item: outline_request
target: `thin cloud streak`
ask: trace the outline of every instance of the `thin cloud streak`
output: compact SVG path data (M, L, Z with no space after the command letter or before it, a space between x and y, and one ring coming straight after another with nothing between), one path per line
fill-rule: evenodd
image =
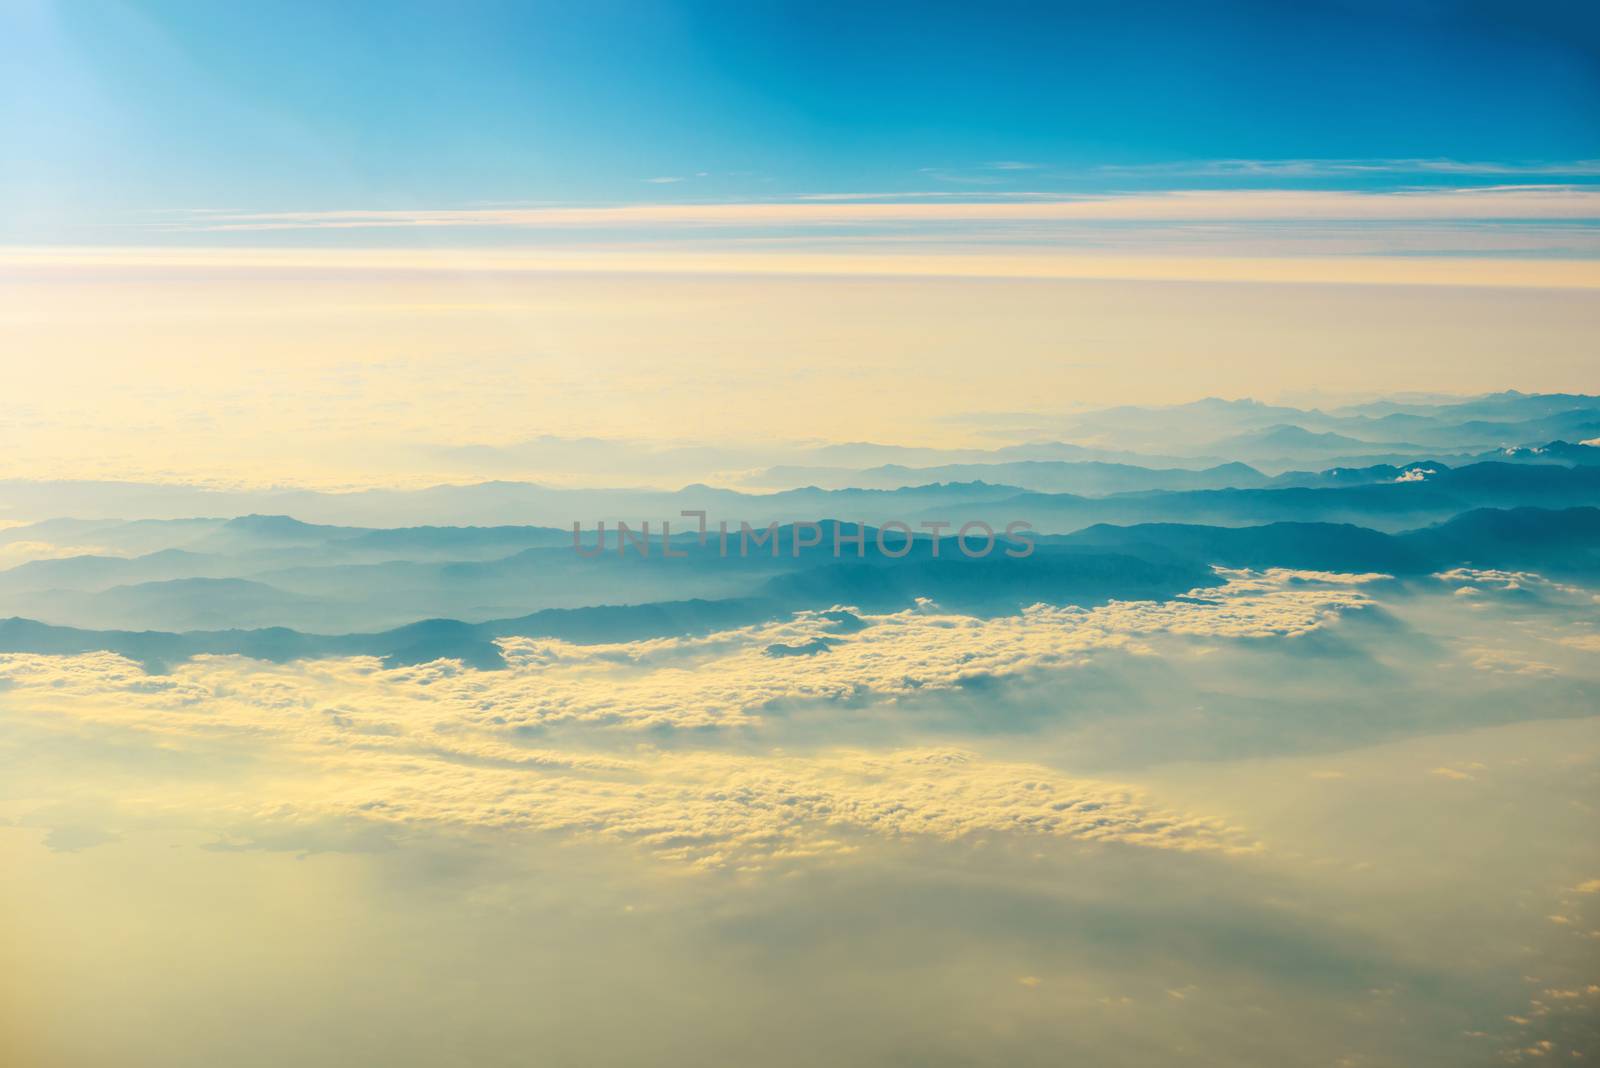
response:
M1554 219L1573 221L1600 221L1600 190L1571 185L1517 185L1486 188L1372 193L1344 191L1251 190L1198 190L1001 202L984 199L944 202L787 201L775 202L667 203L513 209L375 209L209 213L167 225L168 229L202 232L433 228L543 229L671 226L702 227L783 227L897 223L926 224L990 222L1121 221L1323 221Z
M1600 260L1400 256L1192 256L1032 253L986 250L933 253L823 252L772 252L584 249L576 250L200 248L148 248L41 248L0 250L0 271L82 273L111 270L158 273L166 271L427 272L802 276L1154 281L1352 285L1416 285L1600 289Z
M1308 159L1232 159L1144 164L1105 164L1095 169L1100 173L1237 177L1275 177L1282 178L1390 174L1435 175L1600 177L1600 160L1489 162L1478 162L1447 159Z

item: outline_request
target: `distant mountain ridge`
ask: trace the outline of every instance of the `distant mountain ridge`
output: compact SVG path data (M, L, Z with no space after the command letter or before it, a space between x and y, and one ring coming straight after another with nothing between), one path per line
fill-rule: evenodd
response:
M1333 524L1282 523L1233 528L1175 524L1093 527L1071 535L1041 539L1038 553L1025 559L996 558L861 562L835 561L769 579L756 596L545 610L522 616L476 624L435 618L377 633L318 635L282 628L172 632L99 630L56 627L17 617L0 621L0 652L58 654L110 651L136 659L154 671L194 655L243 655L271 660L354 655L380 656L392 663L413 663L451 656L477 667L497 667L501 660L493 639L512 636L556 637L571 641L617 641L746 625L808 607L849 604L876 611L906 605L912 597L931 596L957 610L1004 613L1033 600L1093 604L1113 598L1162 598L1214 581L1211 566L1381 572L1414 577L1454 567L1535 569L1557 576L1600 576L1600 507L1566 509L1477 510L1436 525L1395 534Z
M197 552L217 544L283 549L346 540L326 528L353 524L367 540L346 543L347 550L397 548L399 535L372 533L384 517L419 516L428 523L475 524L520 528L504 535L525 544L552 544L577 521L587 530L599 522L670 523L681 530L695 522L679 514L686 510L705 511L711 521L785 522L822 515L873 522L929 516L942 507L950 519L991 518L1021 502L1033 510L1008 517L1058 522L1134 521L1183 516L1117 511L1129 497L1165 495L1166 507L1185 508L1185 495L1238 493L1250 510L1238 516L1240 521L1298 517L1294 512L1268 513L1262 503L1279 489L1365 481L1380 485L1416 468L1434 469L1438 477L1429 476L1433 489L1453 488L1459 498L1424 507L1421 495L1408 499L1412 515L1442 518L1439 509L1543 503L1584 504L1595 486L1589 446L1556 443L1536 453L1502 454L1456 466L1449 457L1415 457L1396 465L1381 457L1362 457L1359 463L1329 468L1320 479L1293 470L1261 482L1243 465L1209 469L1219 480L1252 482L1246 487L1132 490L1109 495L1057 494L978 479L892 488L802 488L755 494L697 484L675 491L580 491L498 482L410 491L374 490L351 494L321 494L306 490L266 497L269 504L299 506L296 519L276 524L243 516L255 526L231 520L180 546ZM211 498L208 490L175 497L169 487L148 487L174 509L183 504L198 510L226 505L233 497ZM1391 502L1364 504L1358 495L1337 503L1342 508L1372 507L1378 519L1394 511ZM431 536L435 541L467 540L439 529L428 535L412 533L410 545L420 549ZM0 485L0 502L26 497L9 483ZM1213 508L1224 498L1191 496L1187 501ZM1543 501L1563 485L1573 497L1561 502ZM74 485L73 493L93 498L96 484ZM1492 468L1526 473L1490 479L1486 472ZM478 544L493 544L495 535L475 534ZM1166 470L1161 477L1181 480L1189 477ZM263 504L253 495L243 495L240 503ZM1094 506L1080 501L1125 501ZM1054 504L1033 499L1056 495Z

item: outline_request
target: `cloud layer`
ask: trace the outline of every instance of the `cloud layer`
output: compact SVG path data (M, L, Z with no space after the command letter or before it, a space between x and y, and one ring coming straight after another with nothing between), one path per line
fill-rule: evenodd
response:
M945 614L930 604L895 614L860 617L812 611L786 622L692 638L593 646L520 638L504 641L509 671L480 673L449 660L391 671L364 657L279 666L229 657L201 658L157 677L114 655L0 657L4 705L36 725L77 734L136 733L178 749L234 753L254 769L242 781L207 784L208 804L248 825L305 826L330 818L564 832L634 841L660 857L713 866L751 866L794 855L846 851L859 835L965 837L1014 832L1185 850L1248 850L1256 843L1222 820L1166 811L1129 786L1066 777L1037 765L982 758L957 746L743 753L725 735L714 748L640 744L647 732L752 726L778 701L879 701L1080 662L1097 650L1139 650L1141 641L1165 633L1208 641L1300 635L1369 600L1359 587L1379 577L1274 571L1229 573L1227 585L1175 601L1115 603L1091 610L1037 606L1018 616L984 619ZM175 783L128 803L175 813L195 804L191 788ZM565 750L540 746L541 733L555 726L593 742ZM770 646L814 643L823 650L810 656L773 657Z

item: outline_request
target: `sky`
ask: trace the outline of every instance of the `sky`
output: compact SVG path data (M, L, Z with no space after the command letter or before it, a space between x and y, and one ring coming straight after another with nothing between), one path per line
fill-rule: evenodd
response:
M1592 183L1600 169L1600 20L1582 4L1375 3L1050 5L665 3L393 5L288 3L265 6L172 2L74 4L12 0L4 8L3 198L12 242L124 244L176 240L151 214L397 212L578 205L735 204L849 195L933 194L970 199L1212 189L1383 190ZM1318 218L1312 204L1287 216Z
M1211 173L1212 161L1407 160L1479 165L1473 181L1530 167L1539 178L1593 177L1600 124L1600 19L1583 3L1316 3L950 4L498 3L368 4L57 3L9 0L0 57L7 81L5 199L10 207L67 220L149 210L234 209L438 208L497 201L596 203L785 197L834 192L1081 190L1158 186L1176 177L1203 186L1255 183L1255 171ZM1340 184L1451 183L1457 171L1400 166L1342 175ZM1288 185L1317 179L1316 171L1283 176Z
M7 1L0 10L0 320L18 342L0 466L9 473L376 485L403 480L410 446L503 446L543 434L651 441L885 440L944 447L974 444L961 416L1111 404L1407 390L1600 389L1590 346L1600 274L1600 20L1587 5L1559 3L744 4L689 3L241 4Z

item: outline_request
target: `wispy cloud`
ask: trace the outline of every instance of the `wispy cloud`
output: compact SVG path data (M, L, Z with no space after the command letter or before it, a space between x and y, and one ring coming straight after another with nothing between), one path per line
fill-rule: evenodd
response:
M984 186L999 184L1002 180L998 176L967 173L944 168L932 167L920 168L918 173L922 174L933 180L957 185Z
M912 201L928 199L978 199L980 195L969 191L944 189L940 190L861 191L849 192L823 192L799 194L792 198L794 202L827 201L847 202L854 201ZM1059 200L1063 196L1060 192L1009 190L984 190L980 199L1000 201L1015 199L1042 200Z
M495 249L147 248L17 248L0 251L0 269L31 271L75 271L114 268L132 271L203 270L209 271L502 272L586 274L634 274L1027 279L1224 282L1278 284L1470 286L1600 289L1600 259L1352 255L1337 256L1116 254L1107 252L1069 253L988 248L910 251L718 250L663 248Z
M1100 173L1271 179L1286 179L1370 175L1424 175L1562 177L1571 178L1600 177L1600 160L1546 161L1464 161L1448 159L1228 159L1135 164L1106 164L1096 168Z
M1283 190L1194 190L1016 200L987 198L939 201L788 200L780 201L666 203L522 208L357 209L253 212L211 212L160 225L169 229L212 232L332 229L477 228L801 227L893 223L952 223L1218 221L1600 220L1600 189L1570 185L1523 185L1395 192Z

